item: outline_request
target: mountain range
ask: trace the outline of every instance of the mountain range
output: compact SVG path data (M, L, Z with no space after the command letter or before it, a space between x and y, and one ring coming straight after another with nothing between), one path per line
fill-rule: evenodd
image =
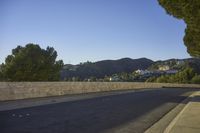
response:
M64 66L61 72L61 79L64 80L74 77L79 77L81 80L86 79L92 77L100 78L104 78L105 76L109 76L117 73L121 73L124 72L129 73L134 71L138 69L146 69L154 63L155 62L151 60L146 58L133 59L129 58L121 58L123 59L115 60L105 60L92 63L93 62L87 62L76 65L67 64L65 65Z
M130 73L138 69L146 70L144 69L153 70L158 69L158 67L163 65L167 65L172 69L181 69L185 67L186 65L191 67L194 68L197 73L200 73L200 59L193 58L183 59L172 59L161 61L153 61L149 59L145 58L134 59L128 58L121 58L123 59L113 60L104 60L96 62L88 62L77 64L79 65L66 64L61 71L61 80L68 80L72 78L73 77L77 77L81 80L82 80L93 77L99 78L103 78L106 76L111 76L111 75L125 72L126 73Z

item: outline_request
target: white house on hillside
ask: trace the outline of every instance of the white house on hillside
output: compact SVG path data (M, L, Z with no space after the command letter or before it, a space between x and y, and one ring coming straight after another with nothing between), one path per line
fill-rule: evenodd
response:
M167 70L166 73L169 74L175 74L179 71L177 70Z
M183 65L185 62L182 60L178 60L177 63L177 65Z
M143 70L139 69L135 71L135 73L141 75L150 74L151 72L147 70Z
M167 65L161 65L163 66L159 66L159 70L162 71L166 71L170 69L171 68Z

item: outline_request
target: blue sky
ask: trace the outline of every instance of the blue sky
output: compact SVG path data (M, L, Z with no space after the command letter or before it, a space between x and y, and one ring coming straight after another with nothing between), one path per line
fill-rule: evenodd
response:
M64 63L78 64L79 62L104 60L105 59L117 59L126 57L135 58L145 57L154 60L160 60L172 58L186 58L190 57L183 43L184 30L186 26L182 20L178 20L166 14L163 8L159 6L157 0L0 0L0 63L4 62L6 56L12 52L10 51L18 45L24 46L28 43L34 43L38 44L43 48L50 46L54 47L58 53L58 59L63 59Z

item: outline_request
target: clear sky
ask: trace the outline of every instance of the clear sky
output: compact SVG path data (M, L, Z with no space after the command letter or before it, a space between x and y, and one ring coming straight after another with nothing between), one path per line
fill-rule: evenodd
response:
M50 46L54 47L58 53L58 59L63 59L64 63L78 64L79 62L104 60L105 59L117 59L126 57L135 58L145 57L154 60L160 60L172 58L186 58L190 57L183 43L184 30L186 26L184 22L176 19L166 14L164 9L158 5L157 0L0 0L0 63L4 62L6 56L12 52L10 51L18 45L24 46L28 43L34 43L38 44L43 48Z

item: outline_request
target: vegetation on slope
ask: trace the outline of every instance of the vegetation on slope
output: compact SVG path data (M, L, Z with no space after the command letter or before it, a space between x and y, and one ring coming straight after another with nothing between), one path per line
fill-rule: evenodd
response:
M61 78L68 81L72 79L74 77L79 78L77 79L82 80L94 77L97 78L103 78L106 76L110 76L114 74L126 73L130 73L138 69L146 69L153 64L153 61L149 59L143 58L138 59L122 58L124 59L114 60L107 60L91 63L93 62L80 63L82 64L76 65L65 65L64 68L61 73Z

